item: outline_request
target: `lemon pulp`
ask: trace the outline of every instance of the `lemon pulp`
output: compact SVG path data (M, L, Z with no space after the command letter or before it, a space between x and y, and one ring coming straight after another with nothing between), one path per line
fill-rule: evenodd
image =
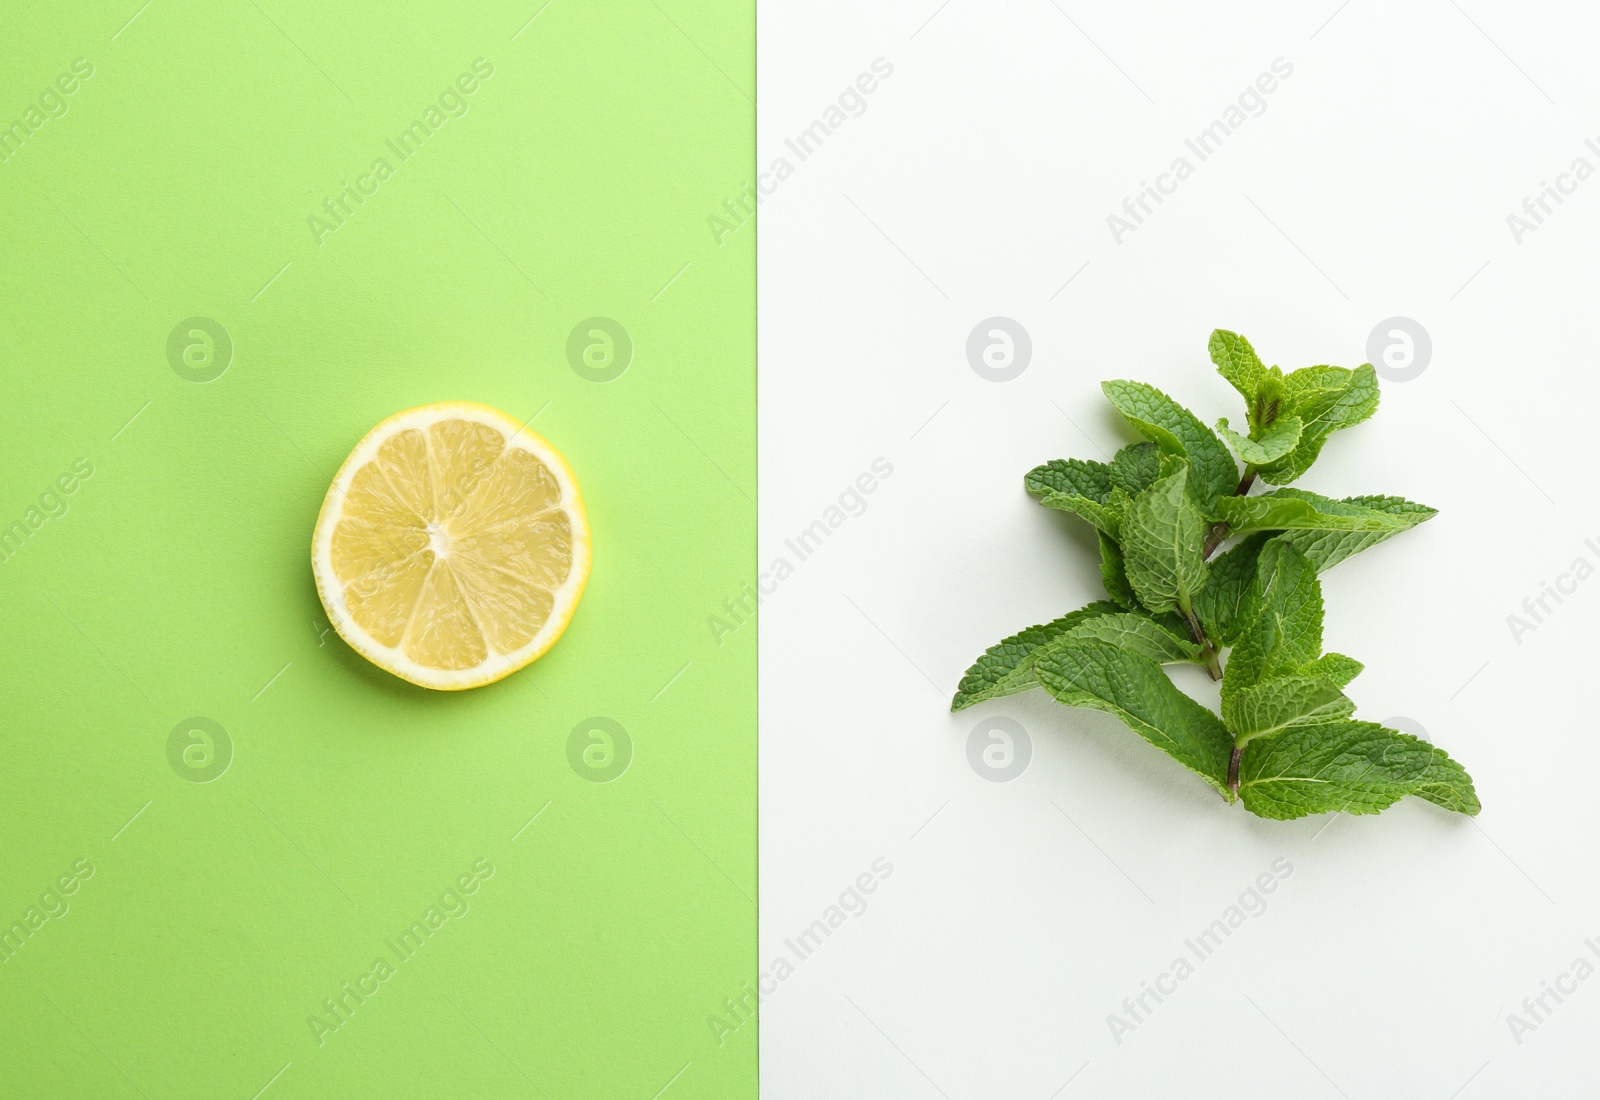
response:
M589 561L588 529L576 481L564 459L551 445L499 410L463 402L409 409L375 427L348 458L325 499L313 542L314 571L324 606L342 637L371 661L408 680L431 688L460 689L497 680L542 655L564 630L585 584Z

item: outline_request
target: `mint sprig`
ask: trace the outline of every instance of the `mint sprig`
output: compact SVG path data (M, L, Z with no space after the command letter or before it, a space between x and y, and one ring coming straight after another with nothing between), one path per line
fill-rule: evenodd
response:
M1218 419L1216 432L1163 392L1141 382L1110 381L1101 388L1144 442L1129 443L1108 463L1070 459L1047 462L1026 474L1025 487L1044 505L1082 518L1098 533L1103 583L1110 597L992 645L966 673L952 702L953 711L1039 686L1062 704L1106 711L1257 816L1285 820L1322 812L1376 813L1409 794L1470 816L1481 809L1470 776L1442 750L1396 730L1354 719L1355 704L1345 691L1363 665L1339 653L1323 653L1323 599L1320 574L1340 561L1428 520L1435 510L1394 496L1370 495L1336 499L1287 486L1308 471L1332 433L1369 418L1380 399L1373 367L1311 366L1287 373L1263 363L1244 336L1217 329L1208 347L1219 373L1244 397L1246 436ZM1194 662L1221 681L1221 716L1178 689L1162 667ZM1276 488L1252 493L1259 482Z

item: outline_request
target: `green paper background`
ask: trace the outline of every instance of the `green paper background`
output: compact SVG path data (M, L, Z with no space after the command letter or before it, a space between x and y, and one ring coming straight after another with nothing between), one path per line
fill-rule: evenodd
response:
M717 1041L707 1020L756 976L755 629L716 639L706 622L753 572L755 553L755 233L714 238L705 219L754 176L754 9L743 0L559 0L467 5L126 1L58 12L12 4L0 37L0 127L20 118L81 57L95 70L0 166L0 528L43 518L1 565L0 931L26 918L78 859L94 865L59 915L0 953L0 1094L22 1097L736 1097L756 1094L755 1023ZM429 693L372 668L329 631L309 572L310 533L329 480L364 431L395 410L449 398L482 401L524 419L565 453L583 486L594 537L593 575L570 629L545 659L500 683L462 694ZM636 347L626 374L601 385L568 366L568 333L594 315L618 320ZM611 783L586 780L568 760L568 732L593 715L618 721L634 743L630 767ZM169 366L167 338L182 319L216 320L235 344L226 373L201 385ZM220 722L233 741L232 764L212 782L192 782L168 758L169 733L194 715ZM386 146L481 57L494 71L407 161ZM494 871L405 962L388 946L480 860ZM394 172L320 244L307 219L383 155ZM394 973L319 1044L307 1019L381 957ZM29 508L81 459L94 469L66 495Z

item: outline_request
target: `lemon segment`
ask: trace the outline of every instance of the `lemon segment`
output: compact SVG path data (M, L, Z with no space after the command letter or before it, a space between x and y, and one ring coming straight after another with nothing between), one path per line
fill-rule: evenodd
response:
M343 464L324 501L313 536L312 561L318 591L330 621L344 640L374 664L413 683L440 690L459 690L499 680L541 656L566 629L586 582L590 558L589 532L577 483L564 458L550 444L498 409L472 403L442 403L406 410L371 430Z

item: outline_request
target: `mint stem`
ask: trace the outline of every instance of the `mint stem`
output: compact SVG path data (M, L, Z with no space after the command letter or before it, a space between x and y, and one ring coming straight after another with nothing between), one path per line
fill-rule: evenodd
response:
M1236 744L1231 752L1227 776L1227 786L1233 797L1237 799L1240 780L1239 775L1243 746ZM1212 527L1203 546L1203 557L1208 561L1229 534L1228 524L1219 522ZM1258 477L1255 466L1247 465L1233 496L1246 496ZM1207 667L1215 681L1223 677L1217 665L1215 650L1206 642Z
M1222 680L1222 671L1219 661L1217 648L1209 639L1197 617L1188 608L1180 606L1179 610L1196 644L1201 647L1201 662L1212 679L1216 681Z
M1219 650L1209 639L1198 619L1188 608L1179 607L1193 639L1202 648L1201 662L1212 679L1217 682L1223 678L1223 672L1219 660ZM1219 522L1210 529L1203 545L1203 559L1209 560L1228 535L1228 524ZM1248 465L1235 491L1234 496L1246 495L1255 482L1257 474L1254 466Z
M1209 560L1227 537L1229 532L1228 524L1219 522L1213 526L1207 536L1203 546L1203 559ZM1248 465L1233 495L1238 496L1246 496L1258 477L1255 466Z

